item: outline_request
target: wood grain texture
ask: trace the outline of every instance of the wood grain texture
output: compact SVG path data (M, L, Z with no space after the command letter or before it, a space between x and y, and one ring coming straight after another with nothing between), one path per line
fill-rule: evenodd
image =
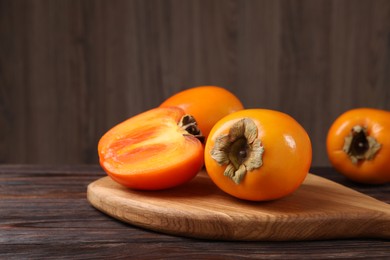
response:
M248 242L237 241L233 242L194 239L190 238L166 235L129 225L111 218L95 209L88 203L86 195L88 184L106 175L98 165L68 166L15 165L0 165L0 259L149 259L213 259L357 259L361 258L386 259L390 258L390 240L366 239L362 238L309 241L275 242L258 241ZM352 183L330 168L314 168L310 171L390 204L390 185L371 186Z
M247 107L262 107L280 110L293 116L306 128L312 139L314 155L313 165L328 165L325 149L326 132L332 121L341 113L350 108L366 106L390 110L390 2L385 0L344 0L250 1L230 0L191 1L169 0L165 1L121 0L114 1L68 0L28 0L22 1L0 0L0 163L36 163L61 164L97 162L96 144L101 135L115 124L142 111L156 106L169 96L181 90L198 85L211 84L223 86L236 94Z
M195 179L183 186L173 189L161 191L138 191L130 190L114 181L109 177L105 177L91 183L88 187L87 197L90 203L96 208L115 218L134 225L164 233L205 239L255 241L278 241L309 240L365 237L390 239L390 206L387 204L333 182L317 176L309 174L299 189L291 195L282 199L268 202L249 202L236 199L218 189L209 178L206 172L200 172Z
M233 242L196 239L166 235L129 225L111 218L92 207L88 202L86 197L87 185L105 175L98 165L77 166L9 165L0 165L0 259L147 259L214 259L357 259L361 258L378 259L388 259L390 255L390 240L366 239L362 238L309 241L275 242L259 241L247 242L237 241ZM390 203L390 185L371 186L352 183L330 168L314 168L310 171L385 202Z

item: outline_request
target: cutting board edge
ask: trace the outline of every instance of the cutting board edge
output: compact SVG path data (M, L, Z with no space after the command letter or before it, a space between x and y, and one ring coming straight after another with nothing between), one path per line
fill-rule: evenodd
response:
M158 225L149 224L140 218L140 219L123 216L119 216L112 213L111 211L116 211L115 207L106 202L106 207L111 208L113 210L108 210L100 205L98 201L105 201L95 194L92 193L91 188L96 182L104 178L110 178L107 176L93 182L88 185L87 197L92 206L113 218L132 225L157 232L171 235L201 239L225 240L234 241L297 241L312 240L335 239L339 239L354 238L358 237L363 238L369 238L390 239L390 234L380 234L369 232L361 232L357 234L351 234L347 232L332 233L319 235L316 235L315 232L310 233L305 236L299 235L300 236L294 235L281 237L279 236L273 236L268 233L255 232L251 234L238 235L234 230L227 233L217 234L207 234L203 232L198 232L195 228L192 233L187 231L174 230ZM381 203L385 203L368 196L367 196ZM217 226L223 224L221 221ZM327 225L327 223L323 223L323 225ZM184 221L189 221L184 218ZM216 223L212 224L216 226ZM316 177L323 178L318 176Z

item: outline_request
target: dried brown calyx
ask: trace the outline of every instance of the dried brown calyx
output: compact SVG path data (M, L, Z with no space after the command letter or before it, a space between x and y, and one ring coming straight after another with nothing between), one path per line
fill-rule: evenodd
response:
M197 123L195 119L192 115L186 114L181 119L178 124L178 126L184 130L189 134L187 135L191 135L195 137L203 144L205 139L201 131L198 127Z
M264 148L258 136L258 130L256 125L252 119L248 118L244 118L234 123L230 129L228 134L221 134L216 138L214 146L211 151L211 157L220 165L227 165L224 175L233 180L237 184L239 184L247 173L262 166L262 156L264 152Z
M372 160L377 153L381 149L381 144L377 142L377 140L371 136L369 136L365 127L358 125L352 128L350 133L346 138L345 136L344 142L343 151L348 154L353 163L356 164L361 160Z

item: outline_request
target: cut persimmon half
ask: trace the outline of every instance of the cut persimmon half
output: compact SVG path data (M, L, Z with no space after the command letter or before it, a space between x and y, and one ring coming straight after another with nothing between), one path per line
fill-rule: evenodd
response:
M169 107L165 108L158 108L152 109L130 118L123 122L115 126L102 136L99 142L98 147L99 161L101 166L110 177L115 181L130 188L144 190L157 190L175 187L188 181L195 177L202 167L204 162L204 148L202 144L202 135L197 127L196 120L190 115L185 114L184 110L176 107Z

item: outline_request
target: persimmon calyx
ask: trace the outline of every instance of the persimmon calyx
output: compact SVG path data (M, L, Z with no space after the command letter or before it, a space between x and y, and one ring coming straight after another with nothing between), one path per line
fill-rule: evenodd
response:
M186 114L180 120L178 124L179 127L189 134L183 134L186 135L190 135L195 137L202 143L204 143L204 139L205 139L200 129L199 128L197 123L195 119L192 115Z
M360 125L355 125L351 130L350 134L346 138L345 136L344 142L343 151L348 154L353 164L357 164L359 160L372 160L380 149L381 148L381 144L377 142L377 140L371 136L368 135L366 128Z
M264 152L264 148L261 143L260 139L258 139L258 130L256 125L252 119L248 118L244 118L232 124L228 134L222 134L216 137L215 143L210 152L212 158L220 165L227 165L223 175L226 176L237 184L239 184L247 173L261 167L263 163L262 156Z

